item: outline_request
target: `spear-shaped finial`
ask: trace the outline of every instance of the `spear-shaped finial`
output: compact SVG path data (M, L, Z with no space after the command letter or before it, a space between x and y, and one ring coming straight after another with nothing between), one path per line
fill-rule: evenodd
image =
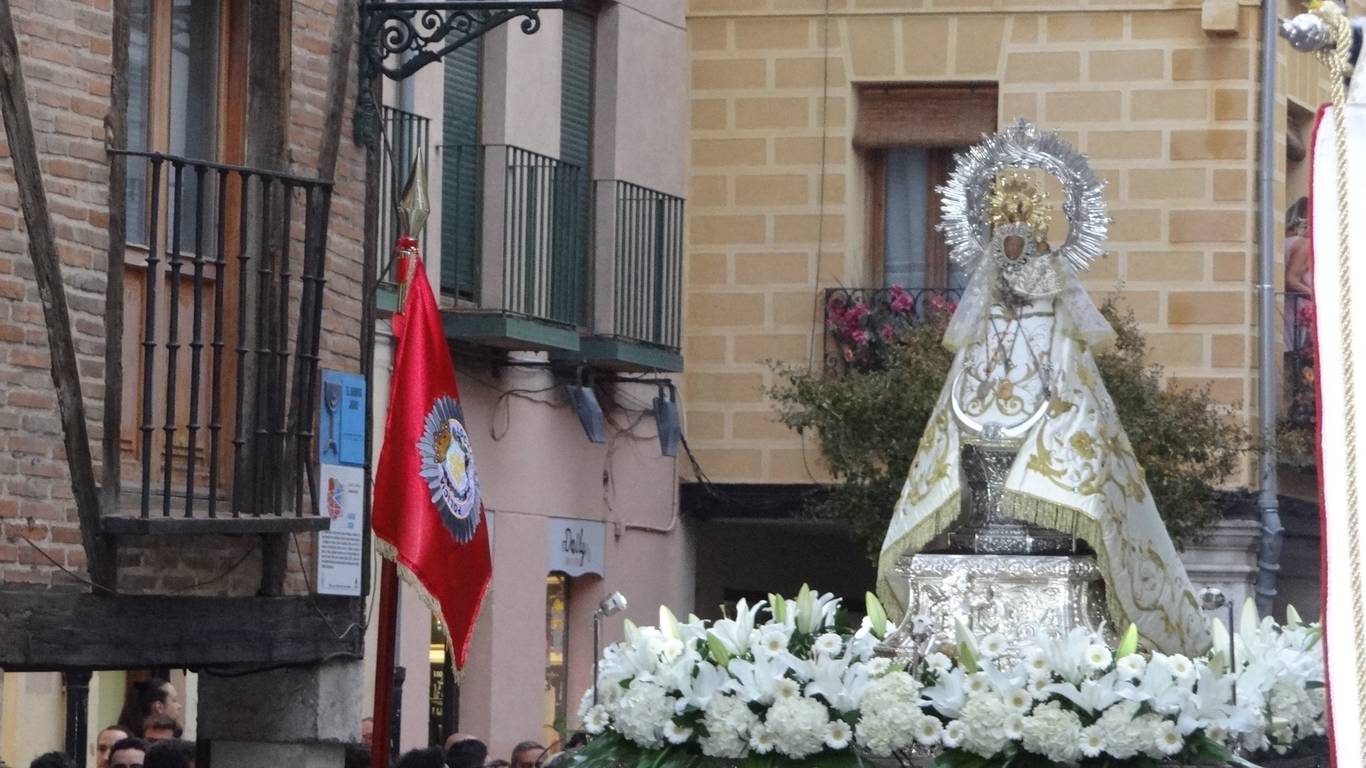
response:
M419 236L427 221L430 210L427 192L426 170L422 145L418 144L415 148L413 161L409 175L397 207L400 215L401 233L415 238Z

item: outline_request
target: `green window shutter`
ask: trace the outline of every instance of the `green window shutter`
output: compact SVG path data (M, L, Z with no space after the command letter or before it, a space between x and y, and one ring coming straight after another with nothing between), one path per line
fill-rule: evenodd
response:
M590 184L595 16L567 10L563 19L560 160L565 164L556 183L557 208L555 262L552 274L552 314L555 319L579 325L585 322L585 304L590 202L589 194Z
M444 57L444 109L442 129L442 221L441 232L442 254L441 288L443 292L465 299L477 300L479 179L478 174L478 129L480 110L481 40L475 39Z

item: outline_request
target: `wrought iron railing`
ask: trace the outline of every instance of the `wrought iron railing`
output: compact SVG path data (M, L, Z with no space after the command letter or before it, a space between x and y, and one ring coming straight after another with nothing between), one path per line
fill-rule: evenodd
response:
M680 307L683 237L683 199L625 181L605 180L598 182L598 195L609 194L613 205L613 309L608 327L594 328L597 333L677 350L680 345Z
M331 183L287 174L143 152L120 152L146 181L143 198L128 208L142 215L129 229L143 234L142 243L129 243L123 285L130 336L140 339L137 351L125 347L125 365L123 423L117 435L104 436L122 441L129 482L121 486L121 504L131 494L139 517L220 518L310 516L318 513L312 461L325 266L326 220L321 214Z
M392 261L393 247L400 232L400 221L396 207L413 166L414 158L421 152L420 162L429 170L430 145L429 138L430 120L424 116L384 105L380 110L384 141L381 154L379 238L377 244L380 251L377 263L386 282L394 282L394 275L384 272ZM425 227L419 238L423 253L427 254L427 233Z
M915 325L948 318L956 308L961 293L956 289L910 289L894 286L889 288L829 288L824 293L824 353L826 372L837 375L852 371L873 371L886 366L899 339Z
M1286 418L1292 425L1301 426L1312 425L1316 418L1316 398L1315 371L1316 353L1313 333L1314 315L1314 305L1308 296L1287 291L1285 298L1285 311L1286 315L1284 344L1285 354L1283 381L1287 405Z

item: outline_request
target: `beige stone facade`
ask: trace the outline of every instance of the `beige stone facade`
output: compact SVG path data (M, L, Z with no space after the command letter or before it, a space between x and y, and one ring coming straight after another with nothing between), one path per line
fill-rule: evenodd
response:
M1189 0L1041 1L960 0L692 0L689 21L692 91L684 397L690 441L710 478L719 482L807 483L822 477L816 446L773 422L763 388L775 382L767 360L820 366L822 359L822 296L828 286L881 287L882 275L868 255L866 156L852 142L863 88L873 84L984 83L996 85L998 126L1021 116L1061 134L1087 154L1105 180L1113 219L1107 255L1084 278L1097 300L1118 291L1134 311L1172 385L1209 385L1239 419L1256 420L1257 125L1260 37L1259 4ZM1277 146L1285 146L1287 125L1305 142L1314 109L1327 98L1327 80L1318 64L1281 44L1277 91ZM1305 192L1307 163L1291 163L1278 151L1276 211Z

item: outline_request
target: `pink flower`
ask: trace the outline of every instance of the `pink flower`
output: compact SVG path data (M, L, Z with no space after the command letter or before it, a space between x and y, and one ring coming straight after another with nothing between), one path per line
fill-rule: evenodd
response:
M889 303L889 308L893 313L902 314L912 311L914 307L914 301L911 295L900 285L893 285L890 290L891 299Z
M890 323L883 323L880 333L883 340L889 342L893 340L895 336L895 330Z
M867 331L860 329L852 332L850 335L851 340L858 346L866 346L870 340L870 336Z

